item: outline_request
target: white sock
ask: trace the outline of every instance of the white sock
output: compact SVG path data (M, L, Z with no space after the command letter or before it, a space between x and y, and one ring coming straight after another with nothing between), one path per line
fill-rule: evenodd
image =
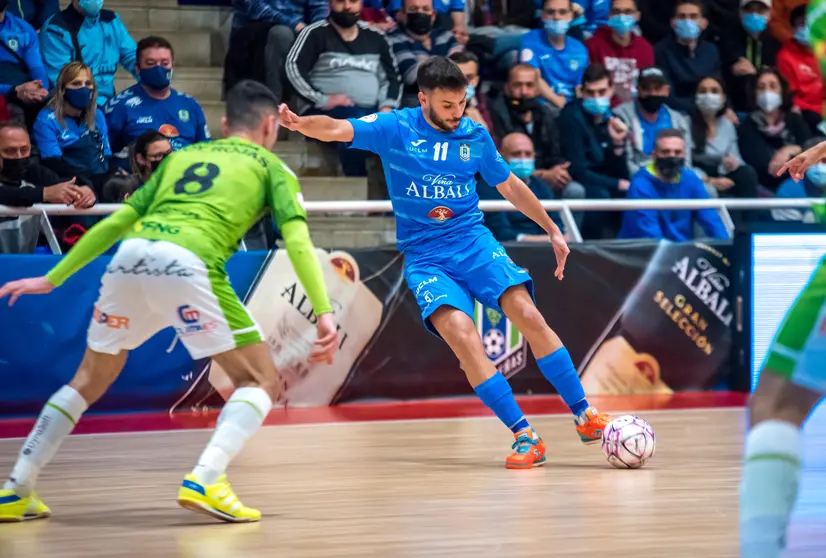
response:
M786 422L771 420L757 424L749 433L746 442L745 459L740 490L740 530L742 558L779 558L786 544L786 529L797 497L801 465L801 433L797 426Z
M244 387L236 390L225 405L219 417L216 429L209 443L202 454L192 474L204 485L214 484L220 476L224 474L229 464L237 455L249 439L260 427L272 407L272 402L266 391L259 387Z
M71 432L88 406L85 400L75 389L66 385L53 394L44 407L33 429L25 441L19 455L18 459L4 488L13 490L21 497L27 497L34 486L42 468L51 461L63 441Z

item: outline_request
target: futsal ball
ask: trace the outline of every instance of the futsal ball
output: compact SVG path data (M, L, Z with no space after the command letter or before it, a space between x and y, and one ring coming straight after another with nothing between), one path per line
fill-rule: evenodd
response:
M607 425L603 433L602 442L602 449L609 463L618 469L637 469L642 467L655 453L656 440L654 432L649 423L638 417L628 415L617 418Z

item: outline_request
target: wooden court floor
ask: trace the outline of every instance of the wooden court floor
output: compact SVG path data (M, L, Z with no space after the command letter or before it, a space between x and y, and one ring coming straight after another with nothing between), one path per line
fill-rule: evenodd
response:
M530 471L509 471L502 466L510 444L509 433L494 419L478 419L349 423L263 428L229 471L239 497L265 514L260 524L226 526L178 508L174 502L178 484L194 462L210 432L200 431L72 436L40 479L39 492L55 515L46 521L0 525L0 558L59 557L243 558L274 557L467 557L712 558L737 556L737 490L745 415L740 408L698 411L662 411L643 413L658 434L658 453L646 469L625 472L609 467L598 448L580 446L569 416L541 417L532 421L551 447L547 467ZM807 429L807 466L788 556L826 558L826 411L813 418ZM0 474L6 474L18 450L20 439L0 441Z

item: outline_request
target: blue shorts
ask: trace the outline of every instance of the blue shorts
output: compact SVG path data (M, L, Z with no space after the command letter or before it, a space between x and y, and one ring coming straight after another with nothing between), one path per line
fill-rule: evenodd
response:
M421 310L422 319L428 331L441 338L429 318L440 306L451 306L463 312L473 319L474 313L474 299L486 306L501 312L499 300L503 293L511 287L524 284L533 299L534 295L533 282L527 271L514 263L499 243L486 228L484 233L458 253L447 249L441 252L424 256L407 255L405 263L405 279Z

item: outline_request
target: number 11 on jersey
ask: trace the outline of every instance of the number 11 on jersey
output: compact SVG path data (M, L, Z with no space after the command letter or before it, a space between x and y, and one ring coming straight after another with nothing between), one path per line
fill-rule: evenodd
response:
M434 152L433 161L446 161L448 149L448 142L437 142L434 146Z

